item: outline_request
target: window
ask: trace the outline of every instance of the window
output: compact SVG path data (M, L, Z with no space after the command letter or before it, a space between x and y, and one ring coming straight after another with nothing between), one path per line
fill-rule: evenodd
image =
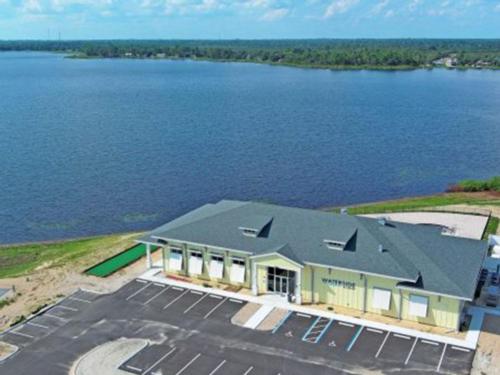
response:
M409 314L413 316L420 317L426 317L427 315L428 303L428 298L423 296L414 295L410 295L409 304Z
M324 242L329 249L338 250L343 250L345 246L345 243L338 241L331 240L325 239Z
M169 270L174 271L181 271L182 269L183 258L183 254L182 250L178 249L172 249L170 250L169 261Z
M203 264L203 256L201 252L190 252L189 263L189 274L196 275L198 275L202 274Z
M209 272L209 276L212 278L217 278L222 279L223 277L224 265L224 260L223 256L219 255L211 255L210 265Z
M245 260L241 258L233 258L232 261L230 273L230 281L236 283L244 283L245 281Z
M243 227L242 232L245 236L256 237L257 237L258 233L258 231L253 229L245 228L244 229Z
M377 288L373 288L372 303L372 307L376 309L386 310L390 310L391 298L391 291L389 290Z

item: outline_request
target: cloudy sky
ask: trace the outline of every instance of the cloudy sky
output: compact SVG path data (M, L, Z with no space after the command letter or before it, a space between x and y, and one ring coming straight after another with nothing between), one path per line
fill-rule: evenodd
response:
M57 39L59 35L63 39L112 38L202 38L206 39L235 38L355 38L369 37L388 38L393 37L500 38L500 0L285 0L0 0L0 39Z

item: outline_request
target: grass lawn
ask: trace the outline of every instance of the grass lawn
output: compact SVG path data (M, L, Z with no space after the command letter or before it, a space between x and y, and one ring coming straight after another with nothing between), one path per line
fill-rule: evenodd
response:
M492 216L491 216L489 220L483 236L483 239L487 239L489 234L491 234L495 235L497 232L500 220L499 218Z
M29 274L38 269L44 268L64 266L70 263L76 263L80 261L85 261L90 262L89 266L116 253L118 250L122 250L132 245L134 236L130 234L117 234L112 235L73 240L53 242L49 243L38 243L22 245L4 246L0 247L0 278L16 277Z
M479 194L477 195L469 193L446 193L437 195L403 199L372 203L356 205L348 207L347 208L349 214L365 214L389 212L393 212L408 211L412 210L439 206L443 206L459 204L466 204L484 206L489 205L500 206L500 198L496 197L490 198L484 195ZM339 213L340 207L336 208L331 209Z

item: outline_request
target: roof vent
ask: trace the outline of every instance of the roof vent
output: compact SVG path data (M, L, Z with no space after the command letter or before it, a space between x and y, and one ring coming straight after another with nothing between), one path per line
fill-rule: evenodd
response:
M340 213L343 215L347 215L348 212L346 207L344 207L340 209Z
M382 253L385 251L383 246L384 245L380 244L378 246L378 250L381 254Z
M160 238L158 240L157 238L157 243L164 245L165 245L169 243L165 240Z

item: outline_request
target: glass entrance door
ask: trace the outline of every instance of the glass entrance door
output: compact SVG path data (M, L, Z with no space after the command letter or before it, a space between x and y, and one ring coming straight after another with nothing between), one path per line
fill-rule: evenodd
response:
M271 293L275 293L284 296L294 293L294 284L295 272L282 269L275 267L268 267L267 284L267 291Z

